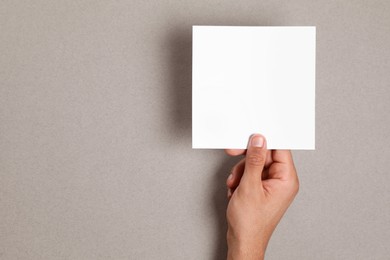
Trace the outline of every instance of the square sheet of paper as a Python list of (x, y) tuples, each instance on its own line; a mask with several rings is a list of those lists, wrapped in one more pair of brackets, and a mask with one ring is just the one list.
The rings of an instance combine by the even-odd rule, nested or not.
[(193, 26), (192, 125), (193, 148), (212, 148), (216, 149), (229, 148), (246, 148), (249, 136), (254, 133), (262, 133), (267, 139), (267, 145), (269, 149), (315, 149), (315, 37), (316, 31), (315, 27), (309, 26), (290, 27)]

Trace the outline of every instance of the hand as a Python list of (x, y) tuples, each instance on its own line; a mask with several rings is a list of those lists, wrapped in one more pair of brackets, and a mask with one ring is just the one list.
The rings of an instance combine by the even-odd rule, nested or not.
[(230, 199), (227, 210), (227, 214), (228, 230), (227, 234), (228, 252), (228, 259), (263, 259), (268, 242), (275, 228), (298, 192), (299, 184), (297, 175), (292, 156), (289, 150), (275, 150), (269, 151), (266, 147), (266, 139), (262, 136), (257, 134), (251, 136), (247, 150), (225, 150), (230, 155), (237, 155), (246, 153), (246, 157), (233, 167), (231, 174), (227, 179), (228, 197)]

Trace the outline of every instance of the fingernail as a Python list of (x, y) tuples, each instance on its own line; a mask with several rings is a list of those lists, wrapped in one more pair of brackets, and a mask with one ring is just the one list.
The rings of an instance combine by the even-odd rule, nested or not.
[(251, 141), (251, 145), (257, 147), (263, 147), (264, 143), (264, 138), (262, 136), (256, 135), (252, 137)]
[(228, 181), (229, 181), (233, 178), (233, 174), (231, 173), (228, 177)]

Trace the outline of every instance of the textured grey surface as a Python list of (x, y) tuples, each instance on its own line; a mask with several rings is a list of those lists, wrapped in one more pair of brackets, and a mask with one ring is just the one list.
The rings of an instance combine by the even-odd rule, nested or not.
[(226, 253), (225, 236), (225, 178), (236, 159), (229, 159), (220, 151), (191, 149), (191, 28), (193, 24), (210, 25), (317, 25), (316, 151), (293, 152), (301, 182), (300, 193), (275, 232), (267, 253), (267, 259), (388, 259), (390, 252), (390, 175), (388, 170), (390, 133), (390, 1), (206, 1), (0, 1), (0, 259), (223, 259)]

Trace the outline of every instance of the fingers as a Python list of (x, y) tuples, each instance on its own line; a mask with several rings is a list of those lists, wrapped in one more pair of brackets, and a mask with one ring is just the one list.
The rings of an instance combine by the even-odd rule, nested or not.
[(245, 158), (244, 158), (241, 160), (233, 167), (231, 172), (228, 178), (227, 179), (226, 184), (228, 189), (227, 194), (228, 199), (230, 199), (233, 193), (239, 184), (244, 171), (245, 163)]
[(231, 189), (235, 189), (238, 185), (240, 181), (244, 171), (245, 165), (245, 158), (244, 158), (241, 160), (233, 167), (229, 176), (227, 179), (226, 183), (227, 187)]
[[(226, 183), (227, 187), (233, 190), (239, 185), (241, 179), (245, 169), (245, 158), (244, 158), (238, 162), (232, 169), (226, 181)], [(265, 164), (265, 168), (268, 168), (272, 163), (272, 159), (271, 150), (267, 150), (266, 160)], [(268, 176), (268, 171), (264, 170), (262, 176), (263, 180), (267, 178)]]
[[(246, 151), (246, 149), (225, 149), (225, 153), (231, 156), (245, 155)], [(265, 166), (268, 167), (273, 161), (271, 151), (272, 150), (268, 150), (267, 153), (266, 161)]]
[(272, 158), (274, 163), (271, 166), (269, 174), (269, 178), (272, 179), (291, 180), (295, 180), (297, 179), (297, 175), (293, 160), (292, 154), (291, 154), (290, 150), (273, 150), (272, 153)]
[(228, 155), (232, 156), (236, 156), (245, 154), (246, 150), (244, 149), (225, 149), (225, 151)]
[(262, 135), (256, 134), (251, 136), (246, 154), (245, 163), (245, 168), (244, 173), (242, 177), (240, 185), (247, 186), (257, 186), (262, 187), (261, 183), (262, 173), (265, 165), (267, 152), (266, 145), (266, 140)]
[(291, 154), (290, 150), (273, 150), (272, 153), (272, 160), (275, 162), (279, 163), (292, 164), (293, 162), (292, 154)]
[(273, 162), (272, 156), (272, 152), (271, 150), (267, 150), (266, 160), (265, 164), (265, 168), (269, 167)]

